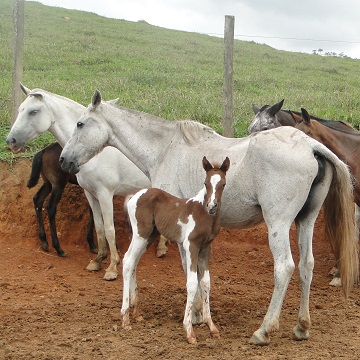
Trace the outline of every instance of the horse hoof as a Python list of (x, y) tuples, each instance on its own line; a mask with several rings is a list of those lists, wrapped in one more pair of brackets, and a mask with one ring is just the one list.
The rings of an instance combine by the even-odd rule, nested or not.
[(256, 332), (254, 332), (250, 340), (249, 341), (250, 344), (262, 346), (268, 345), (270, 342), (270, 337), (266, 334), (267, 335), (263, 335), (258, 329)]
[(108, 281), (116, 280), (118, 275), (118, 273), (117, 272), (107, 271), (109, 272), (105, 272), (105, 274), (103, 278), (104, 279)]
[(61, 249), (59, 250), (57, 250), (57, 255), (60, 257), (67, 257), (67, 254)]
[(160, 248), (162, 249), (157, 249), (156, 256), (159, 258), (163, 258), (165, 257), (167, 252), (167, 248)]
[(293, 339), (298, 341), (307, 340), (309, 337), (309, 331), (307, 329), (303, 329), (296, 325), (293, 329)]
[(86, 268), (86, 270), (91, 271), (99, 271), (101, 269), (101, 265), (95, 261), (93, 260), (92, 259)]
[(211, 332), (212, 339), (213, 338), (220, 338), (220, 334), (218, 330), (216, 331)]
[(334, 266), (329, 272), (328, 275), (332, 277), (339, 277), (339, 272), (338, 268)]
[(49, 252), (49, 247), (47, 243), (45, 244), (44, 245), (42, 242), (41, 247), (44, 251)]
[(341, 278), (337, 277), (334, 277), (329, 284), (329, 285), (337, 287), (341, 287)]
[(197, 343), (197, 341), (196, 337), (188, 337), (187, 340), (189, 344), (193, 344), (192, 345)]
[(137, 322), (142, 322), (144, 320), (143, 316), (139, 315), (140, 316), (136, 316), (135, 319)]

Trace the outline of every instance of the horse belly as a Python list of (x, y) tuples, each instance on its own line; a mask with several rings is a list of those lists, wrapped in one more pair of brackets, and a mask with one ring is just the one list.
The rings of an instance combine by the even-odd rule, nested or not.
[(251, 205), (247, 206), (232, 207), (227, 209), (222, 209), (221, 216), (221, 226), (228, 228), (246, 228), (255, 226), (260, 223), (264, 221), (261, 209), (261, 207), (257, 205)]

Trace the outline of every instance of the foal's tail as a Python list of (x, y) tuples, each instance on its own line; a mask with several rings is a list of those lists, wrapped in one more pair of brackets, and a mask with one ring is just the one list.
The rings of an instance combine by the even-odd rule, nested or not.
[(341, 161), (337, 158), (331, 159), (324, 154), (327, 159), (331, 162), (334, 171), (332, 181), (326, 198), (324, 202), (324, 210), (325, 232), (326, 237), (330, 242), (339, 265), (342, 287), (346, 298), (354, 284), (359, 282), (359, 266), (358, 241), (355, 230), (354, 207), (353, 188), (352, 179), (348, 167)]
[(42, 150), (35, 154), (35, 155), (32, 162), (32, 167), (30, 177), (28, 181), (27, 186), (29, 189), (33, 187), (37, 184), (39, 180), (42, 167), (42, 158), (45, 151), (46, 150)]

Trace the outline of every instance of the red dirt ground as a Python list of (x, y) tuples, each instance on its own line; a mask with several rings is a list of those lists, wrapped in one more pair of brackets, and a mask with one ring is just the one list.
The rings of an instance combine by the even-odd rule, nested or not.
[[(211, 339), (206, 326), (195, 326), (198, 345), (187, 345), (182, 325), (182, 320), (186, 297), (185, 282), (176, 245), (171, 243), (167, 257), (160, 259), (155, 257), (153, 247), (145, 254), (138, 267), (139, 296), (144, 317), (142, 322), (133, 322), (133, 330), (127, 331), (122, 330), (120, 312), (122, 289), (121, 277), (112, 283), (102, 280), (103, 272), (91, 273), (84, 269), (94, 255), (89, 252), (85, 239), (88, 216), (86, 201), (81, 188), (69, 185), (58, 208), (57, 222), (60, 242), (68, 257), (59, 258), (52, 247), (47, 254), (40, 249), (32, 197), (37, 189), (27, 190), (26, 185), (30, 171), (30, 161), (23, 159), (13, 165), (0, 163), (0, 305), (0, 359), (151, 359), (155, 358), (176, 359), (358, 359), (360, 355), (360, 288), (355, 288), (348, 302), (344, 301), (340, 289), (329, 287), (327, 274), (333, 263), (330, 247), (323, 239), (323, 228), (321, 214), (318, 220), (314, 238), (315, 269), (310, 302), (312, 321), (310, 340), (298, 342), (291, 339), (291, 330), (296, 322), (299, 303), (299, 286), (297, 272), (293, 276), (282, 309), (279, 331), (272, 335), (270, 345), (265, 347), (249, 346), (248, 339), (261, 323), (267, 309), (273, 288), (273, 261), (268, 246), (265, 226), (244, 230), (223, 230), (215, 241), (210, 265), (212, 286), (211, 305), (213, 319), (220, 331), (221, 339)], [(122, 211), (122, 199), (115, 199), (115, 216), (117, 241), (122, 257), (130, 243)], [(298, 258), (294, 228), (291, 229), (291, 239), (295, 262)]]

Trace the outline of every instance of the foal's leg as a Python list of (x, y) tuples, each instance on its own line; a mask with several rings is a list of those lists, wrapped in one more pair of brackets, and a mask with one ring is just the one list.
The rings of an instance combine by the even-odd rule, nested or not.
[(210, 306), (210, 275), (208, 267), (210, 253), (212, 247), (208, 246), (199, 253), (198, 266), (200, 285), (202, 291), (203, 309), (203, 321), (209, 328), (212, 336), (218, 338), (220, 337), (219, 331), (214, 324), (211, 317)]
[(134, 306), (134, 315), (135, 317), (139, 316), (138, 305), (138, 293), (136, 281), (136, 271), (137, 265), (141, 257), (145, 253), (148, 244), (147, 240), (141, 237), (136, 234), (133, 234), (132, 240), (128, 250), (125, 254), (123, 260), (123, 299), (121, 311), (122, 317), (123, 315), (122, 327), (126, 329), (131, 329), (130, 320), (129, 314), (130, 306)]
[(185, 310), (183, 323), (185, 330), (187, 339), (190, 344), (194, 344), (197, 342), (195, 334), (193, 330), (192, 321), (192, 313), (195, 296), (199, 286), (198, 279), (198, 275), (197, 271), (199, 250), (195, 245), (191, 243), (190, 244), (188, 240), (184, 240), (184, 247), (187, 265), (186, 272), (187, 280), (186, 284), (187, 290), (187, 300)]
[(42, 216), (42, 212), (43, 204), (46, 198), (50, 193), (52, 189), (51, 183), (48, 181), (44, 181), (43, 185), (40, 188), (36, 193), (33, 198), (34, 205), (38, 223), (38, 230), (39, 238), (41, 242), (41, 248), (45, 251), (49, 251), (48, 243), (46, 239), (46, 235), (44, 227), (43, 217)]
[(270, 341), (269, 334), (279, 329), (279, 318), (282, 305), (287, 289), (289, 283), (295, 267), (291, 252), (290, 246), (289, 233), (291, 222), (289, 223), (279, 221), (276, 224), (268, 225), (269, 243), (274, 260), (274, 289), (268, 310), (260, 327), (251, 337), (250, 342), (257, 345), (267, 345)]
[[(202, 301), (200, 283), (198, 280), (198, 288), (196, 292), (193, 306), (192, 311), (192, 324), (194, 325), (203, 323), (202, 306)], [(186, 253), (182, 243), (178, 243), (178, 246), (183, 270), (186, 276), (187, 276), (187, 264)]]
[(84, 190), (89, 203), (93, 213), (94, 222), (97, 236), (98, 246), (98, 252), (96, 258), (90, 261), (90, 262), (86, 268), (86, 270), (91, 271), (97, 271), (101, 269), (101, 264), (103, 259), (107, 258), (107, 250), (105, 237), (104, 226), (100, 206), (98, 201), (91, 193), (86, 190)]
[(61, 199), (66, 183), (64, 186), (60, 185), (53, 185), (53, 187), (51, 195), (49, 201), (47, 205), (47, 210), (50, 226), (51, 235), (52, 241), (52, 245), (55, 249), (57, 252), (58, 256), (64, 256), (66, 255), (64, 251), (62, 249), (59, 242), (56, 229), (56, 223), (55, 219), (57, 207), (58, 204)]

